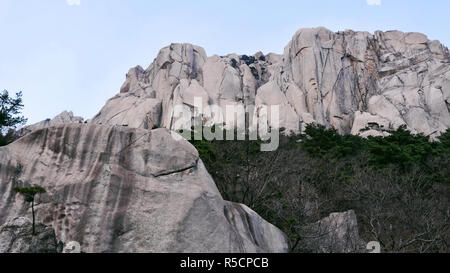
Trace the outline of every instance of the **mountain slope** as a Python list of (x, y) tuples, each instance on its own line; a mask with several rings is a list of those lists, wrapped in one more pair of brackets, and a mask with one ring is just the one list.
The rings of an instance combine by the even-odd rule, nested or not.
[(30, 206), (12, 189), (37, 185), (45, 188), (47, 192), (36, 199), (37, 220), (54, 228), (58, 239), (66, 243), (73, 241), (80, 242), (83, 252), (205, 252), (209, 253), (250, 252), (286, 252), (288, 247), (284, 234), (245, 206), (224, 201), (193, 146), (184, 140), (175, 141), (166, 129), (149, 130), (92, 124), (72, 124), (49, 127), (35, 131), (7, 146), (0, 148), (0, 224), (19, 216), (31, 216)]

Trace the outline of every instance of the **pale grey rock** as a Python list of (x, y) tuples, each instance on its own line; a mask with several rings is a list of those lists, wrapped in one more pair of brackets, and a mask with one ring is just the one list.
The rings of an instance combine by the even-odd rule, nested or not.
[(219, 91), (221, 87), (222, 80), (222, 76), (227, 65), (219, 56), (215, 55), (209, 58), (208, 58), (205, 64), (203, 69), (204, 81), (204, 88), (208, 93), (213, 103), (218, 104), (219, 97), (220, 93)]
[[(227, 106), (232, 105), (245, 108), (249, 105), (254, 105), (258, 88), (267, 83), (276, 69), (281, 57), (280, 55), (270, 54), (266, 57), (262, 53), (258, 53), (253, 56), (239, 56), (235, 54), (220, 57), (216, 55), (207, 58), (204, 50), (199, 47), (188, 44), (173, 44), (170, 46), (162, 49), (150, 67), (144, 71), (139, 67), (131, 69), (121, 90), (121, 94), (111, 99), (96, 117), (91, 122), (96, 123), (122, 125), (119, 118), (111, 119), (111, 117), (121, 116), (124, 108), (133, 109), (136, 102), (129, 99), (131, 94), (141, 100), (148, 97), (157, 99), (161, 101), (160, 118), (160, 127), (176, 130), (185, 125), (190, 128), (189, 122), (180, 122), (179, 118), (174, 115), (175, 107), (180, 106), (195, 112), (195, 118), (207, 125), (223, 122)], [(212, 105), (219, 106), (222, 112), (222, 117), (213, 116), (207, 107)], [(203, 109), (196, 109), (193, 104), (195, 97), (201, 98)], [(140, 114), (135, 114), (136, 118), (141, 121)], [(114, 100), (122, 100), (123, 102), (110, 103)], [(141, 125), (133, 124), (139, 128), (146, 128)], [(242, 122), (235, 126), (245, 126)]]
[(424, 88), (424, 95), (426, 104), (428, 107), (424, 109), (429, 111), (428, 115), (430, 120), (435, 122), (440, 125), (433, 126), (436, 130), (440, 131), (443, 129), (450, 127), (450, 113), (447, 107), (446, 100), (444, 99), (444, 95), (442, 90), (432, 86), (428, 86)]
[(72, 254), (82, 253), (81, 252), (81, 247), (79, 243), (74, 241), (72, 241), (62, 245), (62, 249), (61, 253)]
[(406, 33), (405, 38), (405, 43), (410, 44), (426, 44), (428, 43), (428, 39), (427, 36), (421, 33)]
[(374, 96), (370, 98), (369, 103), (368, 109), (371, 114), (379, 116), (385, 119), (390, 121), (390, 125), (389, 128), (396, 130), (401, 126), (406, 124), (401, 115), (399, 111), (385, 96), (380, 95), (378, 96)]
[(278, 228), (265, 221), (255, 212), (243, 204), (239, 204), (230, 202), (226, 202), (225, 209), (225, 216), (237, 233), (241, 235), (242, 243), (243, 246), (252, 248), (245, 249), (244, 252), (258, 252), (258, 248), (254, 246), (258, 246), (261, 248), (269, 250), (275, 253), (288, 253), (288, 246), (287, 239), (283, 233), (279, 232)]
[[(267, 118), (269, 127), (274, 127), (285, 128), (289, 132), (294, 132), (298, 133), (300, 128), (299, 129), (300, 120), (298, 115), (289, 103), (284, 93), (281, 92), (278, 85), (275, 82), (271, 81), (258, 89), (255, 101), (256, 108), (260, 108), (262, 106), (267, 106)], [(278, 124), (274, 125), (273, 117), (277, 117), (272, 114), (277, 109), (272, 109), (273, 106), (279, 106), (278, 120)]]
[[(91, 124), (69, 124), (37, 130), (9, 145), (0, 149), (0, 224), (17, 215), (30, 215), (29, 208), (18, 195), (13, 192), (13, 188), (23, 183), (40, 185), (48, 191), (40, 197), (36, 210), (36, 216), (39, 221), (54, 228), (58, 239), (64, 242), (79, 241), (82, 252), (224, 252), (281, 252), (287, 249), (283, 233), (243, 206), (233, 205), (223, 200), (213, 180), (206, 170), (195, 148), (184, 139), (176, 140), (167, 129), (148, 130), (128, 127)], [(243, 215), (248, 216), (247, 223), (236, 220)]]
[(25, 127), (21, 129), (17, 132), (17, 136), (21, 137), (33, 131), (41, 129), (48, 127), (65, 124), (77, 123), (81, 123), (85, 121), (82, 117), (74, 116), (73, 112), (69, 111), (64, 111), (52, 119), (48, 119), (31, 125)]
[(308, 110), (306, 104), (306, 97), (304, 93), (298, 86), (294, 84), (291, 84), (287, 86), (286, 97), (288, 103), (293, 106), (295, 111), (299, 116), (304, 113), (308, 113)]
[(182, 79), (180, 85), (180, 90), (181, 102), (189, 106), (195, 106), (194, 98), (195, 99), (196, 98), (201, 99), (201, 103), (200, 105), (204, 106), (208, 105), (209, 96), (205, 89), (199, 84), (197, 80), (193, 79), (190, 83), (186, 79)]
[(121, 89), (121, 94), (108, 101), (107, 105), (96, 116), (91, 122), (96, 123), (119, 125), (126, 125), (141, 128), (147, 128), (158, 127), (171, 128), (172, 123), (173, 99), (173, 95), (176, 88), (180, 85), (180, 81), (184, 79), (190, 82), (193, 78), (203, 85), (203, 77), (202, 68), (206, 60), (206, 54), (202, 48), (188, 44), (173, 44), (162, 49), (154, 61), (146, 71), (139, 66), (130, 70), (126, 80)]
[(357, 111), (355, 114), (355, 118), (352, 129), (351, 134), (358, 135), (363, 137), (374, 136), (386, 136), (390, 134), (386, 131), (390, 131), (390, 123), (388, 120), (376, 115), (371, 115), (370, 113)]
[(304, 228), (305, 238), (306, 238), (303, 242), (305, 248), (318, 253), (346, 253), (365, 252), (365, 242), (360, 238), (359, 233), (357, 220), (355, 212), (352, 210), (341, 213), (333, 213), (329, 216), (319, 221)]
[(427, 133), (423, 127), (415, 127), (411, 118), (406, 118), (406, 114), (410, 111), (411, 107), (418, 107), (424, 110), (417, 118), (426, 120), (432, 131), (441, 132), (450, 127), (446, 124), (449, 113), (445, 101), (447, 91), (441, 91), (442, 97), (436, 92), (426, 90), (438, 78), (442, 81), (448, 77), (447, 72), (450, 68), (448, 52), (439, 42), (428, 40), (425, 35), (417, 33), (403, 33), (398, 31), (376, 32), (373, 36), (369, 33), (348, 31), (333, 33), (323, 28), (299, 30), (285, 50), (283, 67), (279, 82), (284, 84), (294, 82), (305, 93), (308, 110), (317, 122), (327, 126), (331, 126), (343, 133), (350, 132), (358, 111), (367, 112), (389, 120), (393, 129), (405, 124), (416, 133)]
[(32, 222), (30, 219), (23, 217), (16, 217), (0, 227), (0, 253), (57, 253), (57, 242), (54, 229), (46, 226), (41, 223), (36, 223), (35, 228), (35, 235), (32, 234)]
[(135, 128), (153, 129), (155, 127), (159, 127), (160, 123), (162, 102), (159, 100), (145, 94), (139, 95), (135, 93), (124, 92), (109, 100), (96, 116), (89, 123), (97, 124), (114, 125), (127, 126)]
[(137, 66), (137, 67), (130, 69), (126, 76), (126, 80), (124, 84), (122, 86), (120, 90), (120, 93), (128, 93), (128, 92), (132, 93), (141, 91), (145, 91), (148, 87), (148, 85), (147, 85), (142, 82), (144, 74), (144, 70), (141, 66)]
[[(415, 133), (438, 135), (450, 127), (450, 57), (448, 49), (438, 41), (430, 41), (424, 34), (395, 31), (359, 32), (347, 30), (336, 33), (322, 27), (299, 30), (285, 48), (283, 54), (264, 54), (259, 52), (252, 56), (232, 54), (208, 57), (202, 48), (188, 44), (174, 44), (162, 49), (153, 63), (145, 70), (139, 67), (130, 70), (121, 92), (138, 96), (155, 98), (161, 101), (160, 114), (161, 118), (160, 127), (171, 129), (190, 126), (190, 122), (179, 123), (179, 127), (173, 125), (177, 121), (173, 114), (176, 105), (180, 103), (195, 113), (195, 121), (209, 125), (222, 122), (221, 118), (212, 116), (205, 106), (218, 105), (225, 115), (226, 105), (237, 105), (246, 109), (251, 105), (274, 105), (279, 103), (281, 110), (280, 126), (293, 131), (302, 130), (309, 121), (335, 128), (341, 133), (359, 132), (353, 129), (357, 112), (368, 113), (389, 121), (391, 130), (403, 125)], [(106, 120), (102, 116), (116, 116), (123, 107), (107, 107), (97, 119)], [(192, 106), (192, 96), (202, 97), (202, 110)], [(364, 135), (382, 135), (374, 130)], [(117, 99), (126, 101), (127, 97), (121, 97)], [(142, 121), (137, 127), (144, 128)], [(112, 124), (121, 124), (117, 119)], [(242, 126), (239, 122), (232, 126)]]
[(203, 83), (203, 77), (202, 68), (206, 60), (206, 53), (202, 48), (188, 44), (173, 44), (168, 47), (162, 49), (158, 55), (155, 61), (145, 72), (145, 82), (149, 84), (156, 92), (156, 98), (162, 101), (161, 123), (161, 127), (167, 128), (171, 128), (173, 123), (172, 116), (173, 93), (182, 79), (186, 79), (190, 80), (195, 79), (200, 83)]
[(427, 136), (433, 136), (439, 132), (433, 128), (436, 126), (430, 122), (432, 121), (426, 118), (428, 114), (426, 113), (424, 109), (418, 107), (414, 107), (409, 110), (405, 116), (405, 120), (415, 129), (414, 133), (420, 132)]

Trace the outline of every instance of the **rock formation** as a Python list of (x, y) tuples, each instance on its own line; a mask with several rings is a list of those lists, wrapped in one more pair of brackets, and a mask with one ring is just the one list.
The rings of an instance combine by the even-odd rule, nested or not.
[[(119, 94), (109, 100), (96, 116), (86, 124), (70, 112), (64, 112), (56, 117), (25, 128), (20, 131), (22, 138), (6, 147), (0, 148), (0, 224), (16, 217), (29, 214), (28, 207), (12, 189), (17, 186), (39, 185), (47, 190), (36, 206), (38, 221), (54, 228), (57, 238), (65, 242), (75, 241), (80, 243), (83, 252), (286, 252), (288, 248), (284, 234), (244, 205), (224, 201), (193, 146), (183, 140), (174, 139), (169, 130), (188, 129), (194, 124), (213, 125), (222, 122), (229, 105), (238, 106), (256, 116), (266, 115), (260, 110), (265, 106), (280, 105), (279, 126), (295, 133), (303, 130), (306, 124), (316, 123), (335, 128), (338, 132), (364, 136), (388, 136), (389, 132), (405, 125), (410, 131), (434, 137), (450, 127), (450, 55), (448, 49), (436, 41), (430, 41), (424, 34), (393, 31), (375, 33), (347, 31), (334, 33), (324, 28), (298, 30), (281, 55), (271, 54), (208, 56), (201, 47), (188, 44), (173, 44), (162, 49), (152, 64), (145, 70), (140, 66), (130, 69)], [(333, 215), (307, 227), (325, 238), (319, 242), (312, 240), (305, 244), (321, 252), (353, 252), (361, 246), (354, 212)], [(33, 252), (36, 248), (32, 242), (31, 248), (24, 247), (23, 240), (29, 245), (29, 237), (21, 237), (21, 226), (29, 225), (20, 217), (0, 228), (0, 252)], [(174, 113), (179, 105), (195, 115), (182, 122)], [(243, 112), (237, 114), (238, 122), (229, 126), (245, 127)], [(268, 117), (267, 126), (275, 126), (276, 122)], [(221, 116), (212, 110), (214, 105), (221, 110)], [(195, 98), (201, 98), (201, 105), (197, 104)]]
[(41, 223), (36, 223), (36, 234), (32, 236), (32, 222), (30, 219), (22, 217), (16, 217), (2, 226), (0, 226), (0, 253), (57, 253), (57, 242), (55, 232), (52, 228), (46, 226)]
[[(324, 28), (300, 29), (285, 49), (283, 55), (257, 53), (253, 56), (239, 56), (235, 54), (208, 57), (202, 48), (188, 44), (173, 44), (161, 50), (153, 63), (145, 70), (139, 66), (130, 70), (119, 94), (110, 100), (92, 121), (94, 123), (136, 126), (142, 128), (160, 127), (177, 130), (173, 111), (176, 104), (194, 110), (193, 97), (203, 98), (203, 105), (218, 105), (225, 114), (226, 105), (256, 106), (256, 116), (261, 105), (280, 105), (280, 126), (297, 133), (306, 124), (314, 122), (335, 128), (341, 133), (351, 133), (364, 136), (373, 135), (384, 135), (404, 124), (413, 132), (434, 136), (450, 127), (450, 57), (448, 49), (436, 41), (431, 41), (423, 34), (392, 31), (374, 33), (347, 31), (334, 33)], [(207, 111), (196, 111), (199, 121), (208, 126), (221, 121)]]
[(19, 186), (40, 185), (48, 192), (37, 198), (36, 213), (38, 220), (54, 228), (58, 239), (64, 242), (76, 241), (80, 243), (82, 252), (277, 252), (287, 252), (287, 244), (284, 234), (245, 206), (224, 201), (202, 163), (195, 148), (187, 141), (173, 139), (167, 129), (148, 130), (121, 126), (96, 125), (82, 123), (54, 126), (37, 130), (0, 149), (0, 224), (19, 215), (29, 215), (29, 206), (23, 202), (22, 197), (14, 193), (13, 188)]
[(354, 211), (349, 211), (341, 213), (334, 213), (327, 217), (315, 223), (309, 225), (304, 228), (305, 238), (306, 238), (303, 242), (305, 248), (311, 251), (321, 253), (344, 253), (365, 252), (365, 243), (360, 239), (356, 215)]

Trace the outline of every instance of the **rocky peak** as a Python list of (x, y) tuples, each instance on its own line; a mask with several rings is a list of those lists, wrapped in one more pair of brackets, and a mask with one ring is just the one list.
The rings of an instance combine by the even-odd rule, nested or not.
[[(385, 135), (403, 125), (414, 133), (421, 133), (435, 137), (450, 127), (450, 57), (448, 49), (438, 41), (431, 41), (422, 33), (391, 31), (372, 33), (349, 30), (333, 32), (323, 27), (299, 29), (285, 48), (282, 55), (257, 53), (252, 56), (232, 54), (221, 56), (214, 55), (207, 57), (205, 50), (201, 47), (189, 44), (172, 44), (160, 50), (153, 63), (145, 70), (140, 66), (130, 69), (119, 94), (113, 97), (90, 122), (97, 124), (122, 125), (147, 129), (159, 127), (175, 130), (191, 128), (191, 121), (178, 123), (173, 110), (178, 104), (189, 110), (194, 110), (194, 97), (202, 98), (204, 108), (213, 105), (219, 106), (225, 117), (227, 105), (258, 107), (280, 105), (280, 126), (294, 132), (300, 132), (308, 123), (316, 123), (335, 128), (341, 133), (350, 133), (363, 136), (376, 135)], [(209, 126), (221, 121), (207, 112), (196, 112), (194, 120)], [(374, 120), (383, 121), (379, 126), (371, 126)], [(45, 121), (32, 130), (45, 126)], [(268, 126), (272, 126), (272, 122), (268, 120)], [(244, 124), (237, 123), (238, 128)]]
[[(225, 105), (281, 105), (280, 126), (292, 131), (299, 131), (307, 124), (313, 122), (336, 128), (339, 132), (366, 135), (384, 135), (405, 124), (412, 132), (435, 136), (450, 127), (449, 101), (450, 97), (450, 62), (448, 49), (437, 41), (430, 41), (424, 34), (393, 31), (371, 33), (348, 30), (335, 33), (323, 27), (298, 30), (285, 49), (283, 55), (257, 53), (251, 56), (233, 54), (207, 57), (202, 48), (188, 44), (173, 44), (162, 49), (153, 63), (145, 72), (139, 66), (128, 73), (122, 92), (127, 91), (127, 95), (119, 98), (125, 105), (147, 103), (142, 94), (155, 99), (162, 104), (154, 103), (145, 111), (134, 111), (133, 115), (122, 113), (123, 107), (112, 107), (110, 101), (95, 119), (95, 123), (118, 123), (107, 118), (118, 114), (127, 123), (127, 116), (146, 121), (148, 115), (161, 116), (160, 123), (154, 122), (156, 126), (174, 129), (174, 123), (172, 111), (175, 105), (180, 104), (192, 107), (193, 97), (202, 97), (205, 105), (219, 105), (225, 113)], [(374, 119), (383, 120), (384, 129), (365, 131), (369, 124), (363, 122)], [(213, 124), (217, 121), (203, 113), (198, 113), (205, 124)], [(129, 101), (130, 93), (141, 98)]]

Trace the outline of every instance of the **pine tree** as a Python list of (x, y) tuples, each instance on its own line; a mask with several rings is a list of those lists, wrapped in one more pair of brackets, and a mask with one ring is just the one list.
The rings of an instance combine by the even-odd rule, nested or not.
[(35, 197), (37, 194), (41, 194), (46, 192), (46, 190), (42, 187), (38, 186), (34, 186), (32, 187), (22, 188), (18, 187), (14, 188), (14, 191), (23, 195), (25, 199), (26, 202), (31, 203), (32, 211), (32, 234), (36, 236), (35, 229), (35, 212), (34, 208), (35, 202)]

